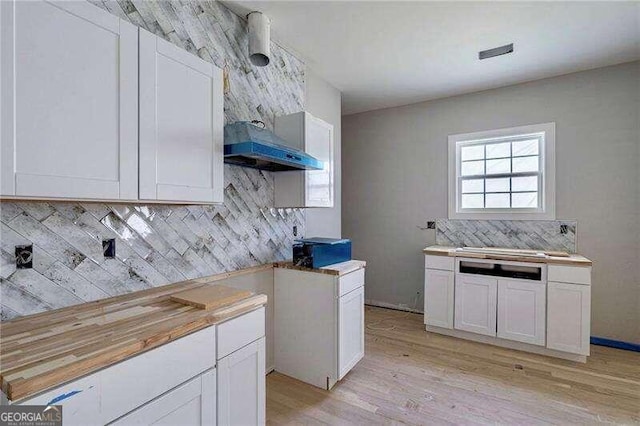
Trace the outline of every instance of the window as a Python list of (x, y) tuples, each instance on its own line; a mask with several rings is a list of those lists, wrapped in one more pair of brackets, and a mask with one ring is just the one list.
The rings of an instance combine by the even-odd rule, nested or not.
[(543, 124), (449, 136), (449, 218), (469, 219), (555, 219), (555, 158), (554, 154), (555, 138), (555, 123)]

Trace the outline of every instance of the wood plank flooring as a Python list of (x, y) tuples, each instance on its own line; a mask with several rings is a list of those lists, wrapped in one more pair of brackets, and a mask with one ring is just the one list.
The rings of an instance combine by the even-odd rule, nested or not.
[(425, 332), (421, 315), (378, 308), (366, 307), (366, 352), (364, 358), (330, 393), (277, 373), (270, 374), (267, 379), (267, 424), (497, 424), (640, 424), (640, 354), (597, 346), (591, 346), (592, 354), (586, 365), (467, 341)]

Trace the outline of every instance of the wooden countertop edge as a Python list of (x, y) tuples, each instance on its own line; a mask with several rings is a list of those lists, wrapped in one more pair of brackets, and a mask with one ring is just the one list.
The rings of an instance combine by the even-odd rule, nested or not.
[(444, 247), (440, 248), (426, 248), (421, 251), (425, 254), (439, 256), (477, 258), (482, 258), (496, 260), (504, 260), (525, 262), (555, 264), (572, 266), (592, 266), (592, 261), (585, 258), (557, 257), (537, 258), (531, 257), (523, 258), (516, 256), (493, 254), (482, 254), (481, 257), (473, 254), (456, 252), (454, 247)]
[(291, 261), (278, 262), (274, 263), (274, 267), (286, 269), (297, 270), (305, 272), (311, 272), (318, 273), (335, 276), (339, 276), (347, 274), (362, 269), (366, 267), (366, 261), (351, 260), (358, 263), (354, 263), (354, 267), (345, 270), (325, 269), (331, 267), (331, 265), (321, 268), (316, 269), (304, 267), (293, 265)]
[[(8, 399), (13, 402), (19, 401), (32, 396), (108, 367), (119, 362), (163, 345), (197, 331), (226, 321), (248, 312), (259, 308), (267, 303), (267, 296), (261, 294), (252, 296), (235, 303), (243, 306), (233, 311), (233, 305), (222, 307), (213, 311), (204, 311), (200, 312), (194, 307), (194, 313), (203, 315), (191, 321), (186, 322), (177, 326), (132, 342), (126, 342), (116, 349), (107, 347), (102, 351), (107, 359), (96, 357), (94, 362), (89, 362), (85, 368), (78, 369), (77, 362), (55, 368), (55, 373), (47, 372), (29, 379), (19, 379), (8, 382), (0, 375), (1, 387)], [(246, 304), (253, 299), (253, 304)]]

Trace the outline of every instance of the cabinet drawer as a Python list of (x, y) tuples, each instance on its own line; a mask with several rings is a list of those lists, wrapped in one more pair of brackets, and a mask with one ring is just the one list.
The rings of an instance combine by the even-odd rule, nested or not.
[(149, 351), (108, 368), (102, 371), (102, 406), (103, 422), (107, 423), (138, 407), (169, 390), (215, 366), (215, 340), (216, 332), (215, 327), (209, 327)]
[(434, 269), (452, 271), (454, 270), (455, 257), (443, 256), (425, 255), (425, 268), (430, 269)]
[(216, 412), (216, 373), (214, 368), (183, 384), (110, 424), (115, 426), (150, 425), (154, 424), (167, 425), (196, 426), (215, 424)]
[(19, 405), (62, 405), (64, 416), (64, 426), (85, 426), (98, 425), (102, 424), (99, 417), (100, 409), (100, 399), (101, 389), (100, 372), (98, 372), (68, 383), (52, 390), (43, 393), (35, 397), (15, 403)]
[(365, 272), (364, 268), (344, 275), (339, 278), (339, 296), (342, 296), (346, 294), (359, 287), (364, 286)]
[(577, 267), (554, 265), (549, 265), (548, 270), (548, 281), (590, 285), (591, 283), (591, 267)]
[(263, 307), (221, 324), (217, 327), (218, 334), (217, 338), (218, 349), (217, 358), (219, 360), (265, 335), (265, 308)]

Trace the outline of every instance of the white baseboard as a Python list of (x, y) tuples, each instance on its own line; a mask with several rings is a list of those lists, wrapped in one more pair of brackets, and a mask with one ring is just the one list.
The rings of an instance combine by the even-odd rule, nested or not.
[(423, 311), (409, 307), (405, 305), (400, 305), (368, 299), (365, 299), (365, 305), (366, 305), (391, 309), (408, 312), (423, 314)]
[(577, 362), (586, 363), (587, 356), (575, 354), (549, 349), (545, 347), (507, 340), (495, 337), (482, 335), (461, 330), (448, 329), (435, 326), (426, 325), (426, 331), (445, 335), (449, 336), (502, 347), (512, 349), (569, 360)]

